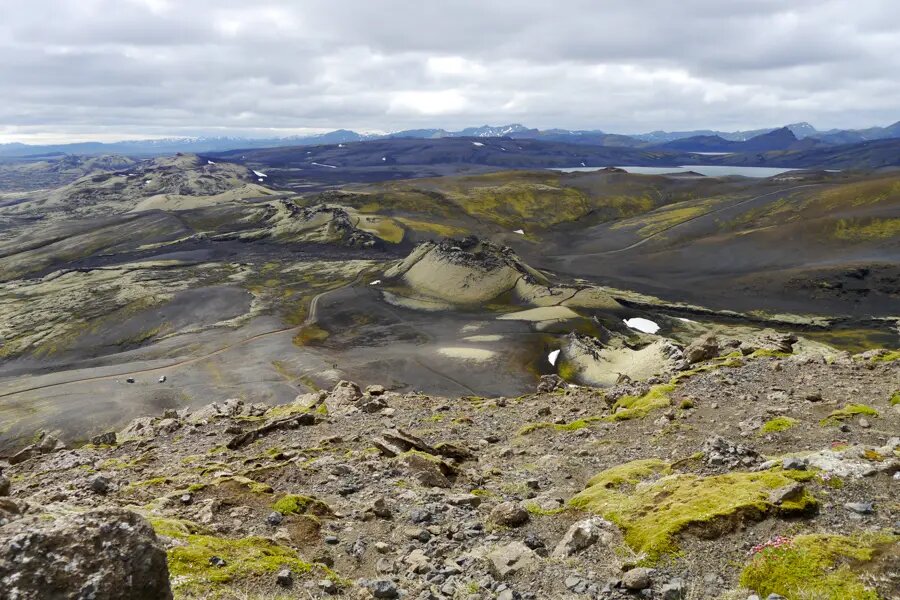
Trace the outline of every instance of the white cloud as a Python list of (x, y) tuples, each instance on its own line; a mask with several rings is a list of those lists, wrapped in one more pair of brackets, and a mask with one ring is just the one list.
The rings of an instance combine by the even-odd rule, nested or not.
[(900, 82), (900, 26), (892, 0), (815, 0), (732, 2), (713, 0), (647, 0), (643, 2), (571, 0), (564, 9), (542, 0), (458, 0), (448, 3), (395, 0), (371, 1), (203, 0), (176, 3), (164, 0), (84, 0), (34, 0), (4, 5), (0, 35), (0, 141), (42, 136), (147, 136), (213, 133), (247, 135), (260, 131), (287, 132), (303, 128), (396, 129), (431, 126), (448, 128), (519, 121), (531, 126), (587, 128), (626, 133), (660, 129), (763, 127), (805, 120), (821, 127), (858, 127), (896, 122)]

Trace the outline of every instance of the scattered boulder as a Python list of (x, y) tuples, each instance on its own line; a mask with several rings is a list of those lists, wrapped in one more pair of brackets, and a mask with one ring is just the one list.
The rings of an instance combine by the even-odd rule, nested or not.
[(531, 569), (536, 565), (539, 559), (535, 552), (528, 548), (523, 542), (515, 541), (508, 544), (495, 548), (486, 555), (491, 570), (497, 578), (503, 579)]
[(49, 598), (102, 598), (106, 600), (166, 600), (172, 598), (165, 552), (148, 522), (138, 514), (120, 509), (105, 509), (84, 513), (65, 514), (50, 518), (45, 514), (34, 517), (25, 517), (0, 527), (0, 581), (4, 582), (4, 596), (21, 600), (37, 600)]
[(717, 338), (714, 334), (710, 333), (695, 340), (683, 350), (683, 355), (689, 364), (693, 364), (714, 358), (719, 355), (719, 344)]
[(623, 587), (629, 590), (643, 590), (651, 586), (653, 570), (648, 568), (639, 567), (628, 570), (622, 577), (621, 582)]
[(0, 474), (0, 497), (9, 496), (11, 488), (11, 484), (10, 480), (6, 477)]
[(110, 491), (111, 485), (109, 479), (101, 475), (97, 475), (90, 479), (89, 484), (90, 490), (97, 494), (104, 495)]
[(117, 435), (115, 431), (110, 431), (92, 437), (90, 440), (91, 444), (98, 446), (106, 445), (109, 446), (116, 445), (117, 441)]
[(758, 464), (761, 460), (759, 454), (752, 448), (740, 444), (736, 444), (716, 434), (705, 441), (702, 448), (705, 463), (712, 467), (720, 467), (724, 466), (731, 469), (738, 467), (749, 467)]
[(529, 513), (517, 503), (513, 502), (502, 502), (493, 508), (489, 516), (489, 521), (497, 525), (508, 527), (517, 527), (523, 525), (529, 521)]
[(452, 485), (448, 476), (455, 474), (455, 470), (446, 463), (437, 457), (420, 451), (410, 451), (400, 455), (397, 459), (407, 472), (412, 476), (423, 486), (448, 488)]
[(553, 374), (541, 375), (537, 390), (538, 393), (550, 393), (554, 391), (566, 388), (566, 382), (559, 375)]
[(340, 380), (335, 386), (329, 395), (328, 399), (337, 405), (346, 404), (353, 404), (363, 396), (362, 392), (356, 383), (344, 380)]
[(554, 549), (551, 556), (560, 559), (567, 558), (601, 540), (606, 545), (613, 543), (615, 527), (609, 522), (599, 517), (592, 517), (573, 524)]

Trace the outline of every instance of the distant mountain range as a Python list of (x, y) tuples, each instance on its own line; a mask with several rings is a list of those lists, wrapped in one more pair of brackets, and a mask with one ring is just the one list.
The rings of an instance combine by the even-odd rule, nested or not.
[(438, 129), (414, 129), (385, 134), (366, 134), (344, 129), (314, 135), (271, 138), (209, 137), (188, 137), (124, 141), (108, 143), (92, 142), (46, 145), (31, 145), (18, 143), (0, 144), (0, 157), (21, 157), (60, 154), (117, 154), (135, 156), (161, 155), (182, 152), (204, 153), (243, 149), (295, 146), (312, 146), (397, 138), (431, 139), (452, 138), (495, 138), (532, 139), (554, 142), (623, 148), (646, 149), (655, 148), (685, 152), (764, 152), (778, 150), (806, 150), (820, 146), (856, 143), (875, 140), (900, 138), (900, 121), (889, 126), (854, 130), (838, 130), (818, 131), (808, 123), (797, 123), (778, 128), (731, 132), (704, 130), (673, 132), (657, 131), (643, 134), (627, 135), (606, 133), (600, 130), (537, 129), (518, 124), (472, 127), (457, 131)]

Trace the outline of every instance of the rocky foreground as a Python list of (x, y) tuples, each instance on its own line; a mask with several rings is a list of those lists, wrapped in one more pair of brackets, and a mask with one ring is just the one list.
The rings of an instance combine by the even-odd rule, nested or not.
[(0, 463), (0, 595), (3, 599), (62, 598), (399, 598), (434, 599), (697, 598), (886, 599), (900, 597), (900, 554), (897, 493), (900, 479), (900, 355), (883, 351), (831, 359), (793, 352), (790, 338), (772, 348), (708, 337), (683, 350), (683, 358), (668, 376), (601, 390), (567, 385), (554, 376), (545, 377), (537, 393), (516, 398), (438, 398), (340, 382), (333, 390), (302, 395), (291, 405), (271, 406), (231, 400), (139, 420), (73, 450), (49, 434)]

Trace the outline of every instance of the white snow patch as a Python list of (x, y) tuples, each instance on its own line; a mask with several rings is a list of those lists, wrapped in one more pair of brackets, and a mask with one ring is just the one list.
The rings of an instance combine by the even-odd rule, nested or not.
[(253, 173), (259, 178), (263, 178), (267, 177), (267, 175), (259, 171), (254, 170)]
[(501, 147), (499, 148), (503, 151), (506, 151), (506, 148), (505, 147)]
[(551, 351), (548, 355), (548, 361), (549, 361), (551, 365), (555, 366), (556, 363), (558, 359), (560, 353), (559, 349)]
[(262, 178), (258, 178), (258, 182), (264, 182), (264, 179)]
[(677, 320), (687, 323), (695, 323), (698, 322), (687, 318), (680, 317), (676, 317)]
[(217, 163), (213, 162), (215, 161), (209, 160), (206, 162), (210, 165), (213, 165)]
[(337, 166), (325, 164), (314, 162), (313, 162), (310, 164), (322, 167), (331, 168), (338, 168)]
[(338, 144), (339, 149), (340, 148), (344, 148), (345, 147), (344, 144)]
[(518, 230), (514, 230), (513, 234), (514, 233), (522, 235), (526, 235), (525, 234), (524, 230), (520, 229), (516, 229)]
[(632, 318), (623, 320), (628, 327), (645, 333), (654, 334), (660, 329), (659, 325), (649, 319), (639, 318)]
[(485, 146), (484, 145), (484, 144), (480, 142), (472, 142), (472, 145), (479, 147)]
[(382, 157), (381, 159), (382, 161), (386, 161), (387, 160), (386, 157)]
[(580, 163), (582, 167), (584, 167), (587, 165), (583, 162)]
[(382, 283), (382, 282), (379, 278), (378, 280), (371, 281), (369, 285), (378, 285)]

